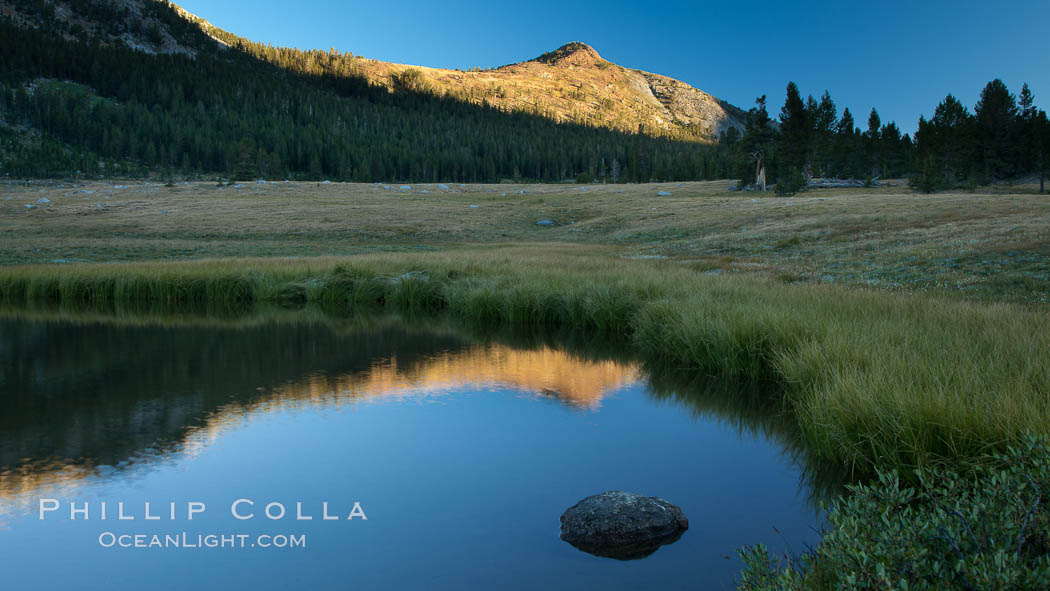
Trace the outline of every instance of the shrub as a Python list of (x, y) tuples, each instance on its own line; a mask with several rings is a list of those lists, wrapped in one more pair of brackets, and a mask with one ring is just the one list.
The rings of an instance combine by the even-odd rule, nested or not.
[(1050, 579), (1050, 497), (1050, 457), (1045, 440), (1030, 438), (1024, 448), (1011, 448), (1006, 455), (997, 455), (971, 472), (959, 474), (944, 468), (918, 470), (914, 487), (901, 480), (895, 472), (880, 473), (876, 484), (850, 487), (848, 493), (828, 507), (828, 526), (819, 545), (802, 556), (777, 558), (761, 545), (738, 551), (746, 565), (737, 584), (741, 590), (863, 589), (900, 590), (988, 589), (1043, 590)]
[(780, 250), (793, 247), (799, 247), (803, 244), (801, 238), (797, 236), (794, 236), (790, 238), (784, 238), (777, 241), (774, 246), (775, 249)]
[(944, 187), (946, 183), (935, 161), (931, 158), (927, 158), (921, 167), (913, 176), (909, 178), (909, 186), (914, 190), (929, 194)]
[(776, 187), (776, 191), (778, 195), (793, 195), (806, 189), (806, 181), (801, 170), (795, 168), (790, 171), (785, 179), (778, 179)]

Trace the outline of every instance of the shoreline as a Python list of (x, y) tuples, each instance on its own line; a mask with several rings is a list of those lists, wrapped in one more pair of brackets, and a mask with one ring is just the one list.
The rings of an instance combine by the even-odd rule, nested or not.
[(627, 340), (637, 356), (680, 371), (778, 383), (779, 402), (799, 425), (803, 445), (821, 459), (867, 474), (875, 468), (901, 470), (932, 465), (964, 467), (1021, 442), (1026, 434), (1050, 435), (1050, 321), (1045, 314), (1006, 304), (989, 305), (954, 302), (933, 296), (850, 290), (833, 286), (786, 285), (749, 277), (712, 277), (670, 261), (612, 258), (585, 247), (576, 252), (561, 245), (525, 245), (413, 254), (398, 253), (311, 259), (235, 259), (186, 262), (0, 267), (0, 299), (12, 307), (41, 302), (101, 310), (128, 303), (173, 313), (203, 311), (231, 313), (265, 303), (293, 309), (312, 304), (346, 314), (360, 309), (446, 315), (485, 325), (585, 331)]

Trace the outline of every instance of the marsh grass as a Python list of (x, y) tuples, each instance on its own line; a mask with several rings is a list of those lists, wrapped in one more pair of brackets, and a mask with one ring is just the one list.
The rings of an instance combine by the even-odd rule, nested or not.
[(1025, 433), (1050, 434), (1050, 321), (1045, 314), (1015, 306), (952, 302), (928, 296), (909, 296), (803, 284), (791, 285), (750, 277), (712, 277), (669, 261), (620, 259), (603, 255), (602, 247), (508, 246), (440, 253), (387, 254), (291, 260), (229, 259), (197, 262), (18, 267), (0, 268), (0, 293), (9, 305), (44, 302), (91, 307), (143, 307), (168, 311), (213, 309), (230, 313), (266, 303), (295, 308), (312, 303), (350, 313), (363, 307), (424, 314), (439, 312), (474, 323), (531, 330), (576, 330), (628, 341), (635, 355), (675, 371), (771, 383), (769, 403), (795, 422), (801, 443), (815, 458), (854, 470), (970, 463), (1022, 440)]

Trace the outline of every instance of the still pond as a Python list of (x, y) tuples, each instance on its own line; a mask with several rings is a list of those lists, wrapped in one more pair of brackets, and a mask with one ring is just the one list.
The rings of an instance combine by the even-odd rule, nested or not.
[[(740, 567), (735, 549), (755, 542), (796, 553), (817, 540), (821, 523), (811, 471), (790, 444), (791, 433), (759, 393), (707, 379), (681, 379), (649, 370), (600, 339), (481, 335), (442, 322), (406, 323), (395, 318), (331, 319), (318, 314), (230, 319), (109, 317), (8, 312), (0, 317), (0, 545), (6, 589), (57, 589), (730, 589)], [(581, 498), (607, 490), (625, 490), (661, 497), (681, 506), (691, 525), (682, 537), (643, 559), (623, 561), (589, 555), (559, 540), (559, 515)]]

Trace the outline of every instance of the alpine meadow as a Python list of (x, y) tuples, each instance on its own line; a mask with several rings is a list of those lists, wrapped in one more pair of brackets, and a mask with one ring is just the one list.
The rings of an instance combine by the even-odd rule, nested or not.
[[(396, 5), (349, 9), (305, 1), (297, 12), (318, 26), (303, 32), (268, 11), (283, 3), (233, 1), (194, 11), (163, 0), (0, 0), (0, 466), (0, 549), (13, 563), (3, 579), (15, 588), (377, 589), (608, 588), (785, 590), (1046, 589), (1050, 568), (1050, 121), (1035, 92), (1050, 92), (1027, 35), (994, 33), (1012, 62), (968, 87), (984, 62), (954, 64), (909, 89), (902, 70), (927, 63), (899, 47), (879, 57), (895, 69), (842, 78), (822, 73), (857, 55), (842, 36), (867, 9), (825, 7), (809, 34), (823, 62), (814, 68), (804, 43), (772, 49), (784, 30), (725, 37), (701, 23), (710, 13), (742, 26), (744, 9), (671, 3), (658, 16), (629, 3), (566, 7), (546, 33), (504, 7)], [(239, 20), (320, 46), (391, 41), (435, 55), (430, 65), (250, 40), (212, 24)], [(568, 40), (500, 66), (506, 48), (482, 49), (486, 21), (516, 43), (569, 30), (604, 39), (609, 48)], [(644, 45), (649, 68), (719, 79), (719, 97), (682, 80), (610, 61)], [(653, 41), (609, 41), (616, 19), (635, 19), (637, 30), (674, 31)], [(663, 48), (734, 43), (684, 69)], [(478, 67), (438, 67), (462, 44), (477, 46)], [(328, 40), (322, 22), (343, 18), (354, 35)], [(926, 9), (892, 6), (891, 30)], [(928, 109), (896, 122), (881, 114), (906, 112), (922, 100)], [(415, 26), (433, 20), (436, 47)], [(966, 32), (981, 18), (952, 15)], [(739, 107), (720, 95), (759, 97)], [(53, 569), (56, 552), (78, 568)], [(869, 110), (865, 92), (888, 103)], [(1041, 6), (1027, 20), (1047, 22)]]

